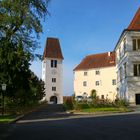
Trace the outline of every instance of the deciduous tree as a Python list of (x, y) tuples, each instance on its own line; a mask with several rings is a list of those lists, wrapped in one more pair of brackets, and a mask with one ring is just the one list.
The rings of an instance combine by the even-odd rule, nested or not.
[[(39, 47), (39, 44), (37, 40), (39, 36), (43, 29), (42, 30), (41, 18), (45, 19), (46, 15), (50, 14), (49, 13), (47, 9), (50, 0), (1, 0), (0, 3), (0, 84), (2, 83), (6, 83), (7, 85), (7, 96), (10, 98), (17, 99), (21, 101), (22, 98), (24, 103), (27, 98), (34, 95), (32, 94), (34, 87), (37, 93), (40, 87), (41, 89), (39, 81), (31, 78), (33, 74), (32, 73), (30, 69), (29, 70), (30, 63), (36, 56), (41, 58), (41, 56), (37, 54), (34, 53), (35, 49)], [(35, 83), (37, 84), (38, 82), (39, 86), (35, 85)], [(37, 86), (36, 88), (33, 86)]]

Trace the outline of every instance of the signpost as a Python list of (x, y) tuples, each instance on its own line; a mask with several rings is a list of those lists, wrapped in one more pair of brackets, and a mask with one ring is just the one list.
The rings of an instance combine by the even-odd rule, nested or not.
[(6, 84), (2, 84), (2, 90), (5, 91), (6, 89)]
[(2, 95), (2, 101), (3, 99), (2, 106), (2, 114), (3, 116), (5, 111), (4, 100), (4, 93), (6, 90), (6, 84), (3, 83), (2, 86), (2, 92), (3, 90)]

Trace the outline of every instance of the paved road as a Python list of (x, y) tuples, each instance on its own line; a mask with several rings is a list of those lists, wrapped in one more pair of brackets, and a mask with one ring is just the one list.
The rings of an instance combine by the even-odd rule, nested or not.
[[(55, 111), (54, 106), (49, 106), (48, 110), (47, 112), (45, 107), (39, 111), (30, 114), (25, 117), (12, 126), (10, 134), (7, 138), (7, 140), (140, 140), (140, 114), (121, 115), (113, 116), (106, 116), (100, 117), (88, 116), (84, 117), (78, 116), (73, 116), (66, 114), (65, 113), (61, 107), (59, 108), (59, 106)], [(61, 108), (62, 110), (58, 111)]]

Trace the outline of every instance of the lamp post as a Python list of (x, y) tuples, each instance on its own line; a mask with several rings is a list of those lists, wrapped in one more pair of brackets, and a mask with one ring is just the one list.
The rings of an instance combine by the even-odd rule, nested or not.
[(6, 90), (6, 84), (2, 84), (2, 92), (3, 90), (2, 95), (2, 101), (3, 99), (2, 106), (2, 115), (4, 115), (5, 108), (4, 105), (4, 93)]

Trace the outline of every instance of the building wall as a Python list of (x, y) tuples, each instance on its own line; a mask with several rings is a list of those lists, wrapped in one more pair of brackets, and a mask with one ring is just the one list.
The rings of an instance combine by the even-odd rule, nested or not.
[[(116, 94), (116, 85), (112, 85), (112, 80), (115, 79), (116, 81), (117, 77), (115, 67), (114, 65), (114, 67), (110, 67), (94, 69), (76, 71), (74, 73), (74, 92), (76, 96), (81, 95), (82, 97), (84, 93), (87, 93), (87, 96), (90, 96), (91, 94), (91, 90), (95, 89), (97, 92), (97, 97), (98, 95), (100, 99), (103, 94), (105, 99), (107, 98), (111, 100), (115, 100)], [(87, 82), (87, 86), (83, 86), (83, 82), (85, 81)], [(98, 75), (96, 75), (96, 71), (100, 71), (100, 74)], [(96, 83), (96, 81), (99, 81), (100, 85), (97, 86)], [(84, 72), (87, 72), (87, 76), (84, 75)]]
[[(132, 43), (133, 38), (140, 38), (140, 33), (138, 32), (132, 31), (128, 31), (130, 32), (125, 32), (121, 38), (116, 48), (116, 62), (117, 74), (118, 76), (117, 81), (118, 93), (120, 97), (125, 99), (129, 101), (131, 104), (135, 104), (136, 103), (135, 94), (136, 94), (140, 93), (140, 77), (138, 76), (134, 76), (134, 63), (140, 63), (140, 51), (134, 51), (133, 48), (133, 41)], [(124, 42), (125, 40), (125, 44), (124, 46)], [(126, 64), (126, 68), (125, 66)]]
[[(62, 77), (63, 79), (62, 75), (63, 71), (62, 68), (63, 70), (62, 60), (60, 59), (52, 59), (46, 58), (48, 59), (44, 59), (42, 62), (42, 79), (45, 83), (45, 91), (46, 97), (45, 95), (44, 100), (48, 100), (46, 101), (50, 102), (50, 97), (52, 96), (56, 96), (57, 98), (58, 104), (59, 104), (63, 103), (63, 99), (62, 86)], [(57, 68), (52, 68), (51, 65), (51, 60), (57, 60)], [(54, 82), (56, 83), (52, 82), (52, 78), (56, 78), (56, 82)], [(52, 87), (56, 87), (56, 91), (52, 91)]]

